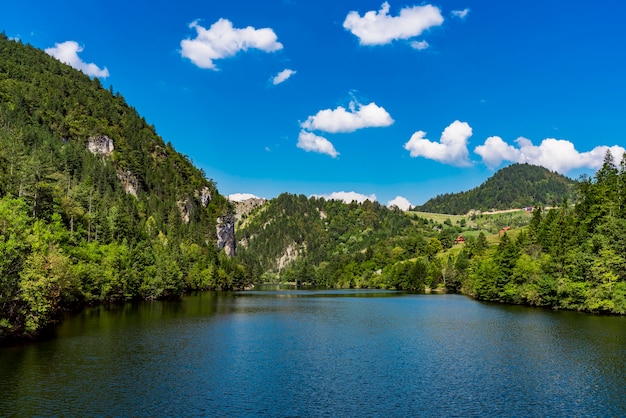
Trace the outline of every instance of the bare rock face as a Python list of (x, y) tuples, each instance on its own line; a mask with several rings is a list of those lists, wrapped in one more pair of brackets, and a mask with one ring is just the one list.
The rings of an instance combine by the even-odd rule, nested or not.
[(193, 209), (192, 200), (188, 197), (181, 201), (177, 201), (177, 204), (183, 223), (188, 224), (190, 221)]
[(137, 198), (139, 190), (139, 182), (137, 178), (129, 171), (123, 171), (118, 169), (116, 172), (117, 177), (127, 194), (130, 194)]
[(235, 229), (235, 214), (229, 213), (217, 219), (216, 231), (217, 233), (217, 246), (220, 250), (223, 248), (227, 256), (231, 257), (235, 256), (236, 252)]
[(286, 267), (294, 261), (297, 260), (300, 255), (300, 250), (297, 244), (293, 242), (285, 249), (281, 257), (277, 259), (277, 268), (279, 271)]
[(206, 208), (209, 202), (211, 201), (212, 197), (210, 190), (207, 186), (205, 186), (200, 190), (195, 192), (195, 197), (199, 199), (202, 206)]
[(252, 198), (238, 202), (234, 202), (235, 209), (236, 213), (235, 216), (237, 221), (238, 221), (246, 217), (252, 212), (259, 207), (264, 205), (268, 200), (261, 198)]
[[(102, 157), (109, 157), (113, 152), (115, 148), (114, 145), (113, 140), (106, 135), (99, 135), (88, 138), (87, 148), (93, 154)], [(131, 172), (118, 169), (116, 169), (116, 175), (127, 194), (130, 194), (137, 198), (139, 189), (139, 181)]]
[(91, 153), (96, 155), (105, 157), (109, 156), (113, 153), (114, 149), (114, 144), (112, 139), (105, 135), (100, 135), (98, 136), (90, 137), (88, 140), (88, 148)]

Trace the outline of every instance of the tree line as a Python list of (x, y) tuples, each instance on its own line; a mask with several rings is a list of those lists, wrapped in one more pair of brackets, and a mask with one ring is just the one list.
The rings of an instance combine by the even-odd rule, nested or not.
[(471, 259), (468, 264), (455, 269), (455, 273), (461, 277), (463, 291), (479, 299), (585, 311), (626, 314), (626, 155), (622, 157), (620, 165), (615, 165), (613, 156), (608, 150), (602, 166), (592, 177), (581, 178), (578, 188), (578, 200), (574, 203), (565, 201), (557, 208), (545, 211), (540, 208), (534, 211), (530, 225), (514, 239), (505, 234), (497, 246), (481, 254), (474, 254), (470, 246), (458, 257)]
[[(605, 313), (626, 314), (626, 157), (617, 165), (608, 151), (603, 165), (594, 176), (580, 178), (575, 190), (576, 201), (563, 200), (553, 208), (535, 207), (528, 223), (494, 235), (482, 230), (477, 232), (448, 222), (438, 223), (387, 208), (375, 202), (351, 203), (284, 194), (254, 213), (238, 227), (238, 239), (245, 244), (240, 249), (242, 262), (267, 281), (284, 281), (336, 287), (370, 287), (422, 291), (430, 288), (467, 294), (481, 300)], [(464, 235), (464, 243), (455, 245), (454, 240), (460, 234)]]

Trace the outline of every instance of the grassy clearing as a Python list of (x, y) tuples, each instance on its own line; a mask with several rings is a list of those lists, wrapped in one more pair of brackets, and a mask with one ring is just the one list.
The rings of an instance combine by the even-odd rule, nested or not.
[(458, 227), (462, 227), (462, 232), (469, 235), (476, 234), (481, 231), (488, 235), (491, 234), (496, 234), (504, 227), (518, 228), (527, 225), (532, 216), (531, 212), (520, 209), (516, 210), (493, 212), (483, 213), (479, 215), (455, 215), (436, 213), (421, 212), (411, 211), (406, 213), (413, 218), (421, 218), (426, 219), (434, 223), (443, 225), (447, 223), (451, 226)]
[[(507, 234), (511, 239), (516, 239), (520, 232), (526, 228), (533, 214), (522, 209), (514, 210), (484, 213), (474, 216), (433, 213), (411, 211), (406, 213), (411, 217), (415, 218), (419, 217), (428, 220), (435, 224), (448, 225), (458, 228), (459, 234), (467, 238), (472, 237), (476, 238), (482, 231), (485, 235), (489, 245), (497, 245), (500, 241), (503, 228), (508, 227)], [(455, 255), (461, 249), (464, 244), (457, 244), (443, 254), (450, 255)], [(465, 226), (461, 227), (463, 223), (462, 220), (465, 220)]]
[(465, 215), (453, 215), (437, 213), (420, 212), (414, 211), (410, 211), (406, 213), (410, 216), (417, 217), (426, 219), (431, 220), (436, 223), (440, 223), (442, 224), (449, 219), (453, 225), (459, 222), (463, 219), (469, 220), (469, 217)]

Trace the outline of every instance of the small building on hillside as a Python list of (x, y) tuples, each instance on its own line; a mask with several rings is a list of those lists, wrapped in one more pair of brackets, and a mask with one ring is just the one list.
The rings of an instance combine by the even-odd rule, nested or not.
[(460, 235), (455, 239), (454, 244), (466, 243), (465, 242), (464, 236)]
[(505, 233), (512, 228), (509, 226), (505, 226), (505, 227), (501, 229), (498, 233), (498, 236), (500, 236), (500, 235)]

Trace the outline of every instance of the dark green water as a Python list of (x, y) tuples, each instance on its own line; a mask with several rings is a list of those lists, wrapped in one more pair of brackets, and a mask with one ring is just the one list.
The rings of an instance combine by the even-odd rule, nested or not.
[(277, 289), (239, 293), (204, 293), (174, 302), (149, 302), (108, 309), (91, 309), (64, 321), (48, 341), (0, 349), (0, 416), (446, 416), (626, 416), (626, 319), (478, 303), (465, 297), (453, 295), (415, 295), (376, 291), (282, 291)]

